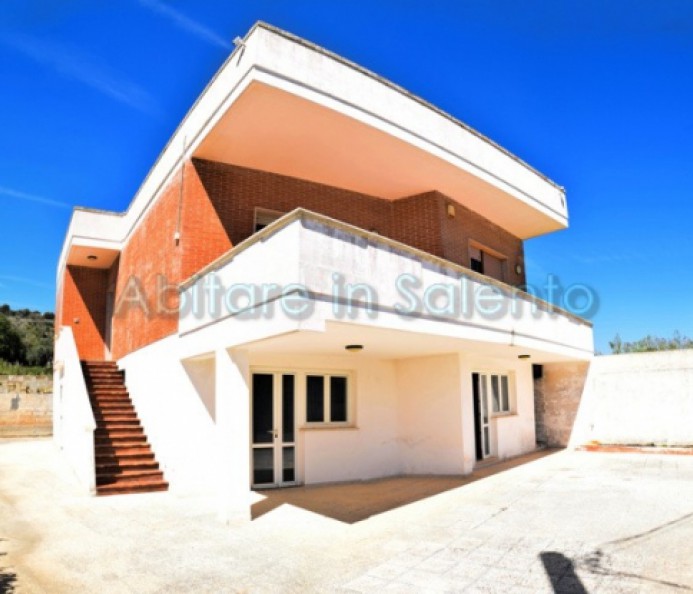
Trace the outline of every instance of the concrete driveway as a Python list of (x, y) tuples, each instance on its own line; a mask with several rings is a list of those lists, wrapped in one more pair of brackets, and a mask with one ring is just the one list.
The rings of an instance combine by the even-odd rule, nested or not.
[(254, 520), (243, 526), (224, 526), (216, 518), (214, 501), (166, 493), (93, 498), (83, 496), (50, 441), (5, 441), (0, 441), (0, 592), (167, 592), (481, 592), (693, 592), (693, 456), (561, 452), (531, 457), (480, 473), (472, 479), (436, 478), (392, 479), (373, 483), (288, 490), (258, 494), (253, 510)]

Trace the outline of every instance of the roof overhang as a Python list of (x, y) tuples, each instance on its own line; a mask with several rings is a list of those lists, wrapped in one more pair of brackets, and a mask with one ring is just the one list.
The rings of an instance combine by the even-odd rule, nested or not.
[[(567, 223), (561, 191), (547, 184), (550, 196), (524, 191), (513, 170), (519, 165), (511, 159), (497, 165), (480, 163), (482, 155), (475, 161), (442, 149), (434, 140), (417, 137), (386, 121), (376, 121), (365, 112), (345, 113), (344, 105), (330, 97), (320, 96), (263, 72), (255, 72), (242, 91), (197, 147), (195, 157), (257, 169), (308, 180), (390, 200), (436, 190), (478, 213), (519, 237), (525, 239), (563, 228)], [(450, 123), (452, 135), (462, 130)], [(482, 140), (473, 138), (476, 143), (487, 144)]]
[[(313, 356), (328, 357), (349, 354), (355, 357), (383, 359), (405, 359), (415, 357), (435, 356), (453, 353), (472, 353), (477, 357), (500, 359), (511, 362), (523, 360), (536, 364), (573, 361), (571, 357), (563, 353), (553, 352), (540, 348), (496, 343), (418, 332), (413, 328), (403, 330), (364, 324), (356, 322), (328, 321), (320, 331), (301, 329), (250, 342), (239, 347), (251, 354), (269, 355), (290, 353), (294, 356)], [(350, 354), (345, 347), (354, 344), (362, 345), (363, 350)]]
[(66, 265), (103, 269), (110, 268), (122, 250), (125, 234), (125, 223), (123, 215), (111, 212), (81, 208), (75, 208), (72, 215), (59, 261), (58, 268), (57, 284), (60, 285), (63, 270)]
[(265, 24), (257, 22), (208, 84), (170, 139), (124, 214), (90, 213), (96, 224), (84, 226), (84, 210), (75, 211), (58, 267), (59, 271), (67, 264), (77, 235), (92, 238), (93, 245), (82, 239), (81, 245), (99, 247), (104, 237), (120, 250), (150, 207), (188, 159), (196, 156), (307, 179), (388, 199), (395, 199), (436, 189), (524, 239), (567, 227), (568, 215), (563, 189), (503, 148), (461, 122), (401, 88), (363, 68), (302, 39)]

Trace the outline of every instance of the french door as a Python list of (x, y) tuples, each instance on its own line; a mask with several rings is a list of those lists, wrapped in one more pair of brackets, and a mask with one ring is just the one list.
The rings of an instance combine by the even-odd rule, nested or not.
[(472, 377), (473, 381), (473, 389), (475, 420), (476, 457), (478, 461), (491, 456), (492, 452), (490, 415), (491, 408), (490, 403), (489, 376), (485, 374), (474, 373)]
[(291, 485), (296, 483), (295, 398), (296, 379), (294, 374), (278, 373), (252, 373), (252, 394), (251, 447), (252, 487), (266, 488)]

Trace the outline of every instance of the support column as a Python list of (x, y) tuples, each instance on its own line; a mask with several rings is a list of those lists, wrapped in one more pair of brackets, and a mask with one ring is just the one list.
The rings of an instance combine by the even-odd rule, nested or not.
[(472, 366), (464, 354), (460, 354), (460, 389), (462, 420), (463, 462), (463, 470), (464, 474), (468, 474), (472, 472), (476, 463), (475, 424), (473, 398), (472, 373)]
[(215, 386), (219, 456), (218, 470), (220, 474), (220, 500), (219, 511), (222, 521), (229, 523), (236, 523), (250, 520), (251, 493), (250, 488), (250, 410), (249, 367), (247, 354), (239, 351), (230, 353), (227, 349), (218, 349), (215, 354)]

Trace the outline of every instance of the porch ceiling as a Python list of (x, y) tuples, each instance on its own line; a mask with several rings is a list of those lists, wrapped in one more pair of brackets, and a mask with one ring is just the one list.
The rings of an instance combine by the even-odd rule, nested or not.
[(354, 118), (304, 98), (255, 80), (247, 87), (200, 144), (194, 153), (196, 157), (263, 170), (313, 181), (391, 200), (433, 190), (439, 191), (524, 239), (566, 227), (564, 215), (547, 211), (537, 203), (527, 202), (476, 176), (462, 167)]
[(67, 257), (67, 264), (69, 265), (93, 268), (104, 269), (110, 268), (120, 252), (119, 250), (106, 248), (77, 245), (71, 245)]
[[(539, 350), (499, 343), (482, 342), (428, 334), (375, 327), (353, 323), (327, 322), (325, 332), (304, 330), (287, 333), (243, 345), (250, 353), (267, 354), (321, 355), (326, 356), (347, 355), (355, 357), (369, 357), (381, 359), (399, 359), (464, 352), (483, 357), (514, 360), (520, 355), (530, 355), (529, 361), (536, 364), (572, 360), (567, 357)], [(345, 345), (363, 344), (363, 351), (351, 353), (345, 350)]]

